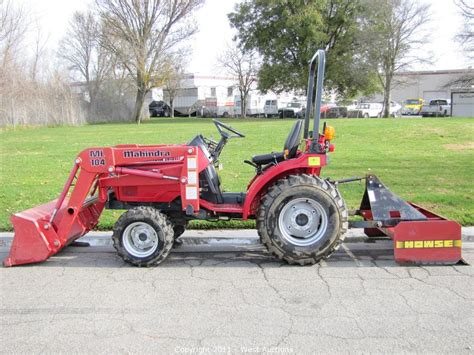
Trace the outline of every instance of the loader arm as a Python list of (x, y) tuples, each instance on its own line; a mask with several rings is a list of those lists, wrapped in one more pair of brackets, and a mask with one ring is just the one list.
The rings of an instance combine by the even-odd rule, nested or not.
[(58, 199), (22, 212), (12, 215), (11, 220), (15, 231), (15, 235), (9, 255), (4, 261), (5, 266), (19, 265), (44, 261), (97, 226), (101, 214), (107, 201), (109, 191), (113, 190), (123, 201), (148, 202), (170, 202), (180, 197), (182, 210), (194, 213), (199, 211), (199, 183), (198, 174), (207, 166), (199, 148), (185, 145), (167, 146), (158, 145), (154, 146), (123, 145), (109, 148), (89, 148), (79, 154)]

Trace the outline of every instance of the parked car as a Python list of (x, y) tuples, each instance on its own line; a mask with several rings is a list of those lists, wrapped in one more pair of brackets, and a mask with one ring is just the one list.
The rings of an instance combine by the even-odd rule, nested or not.
[(325, 118), (340, 118), (347, 117), (348, 111), (346, 107), (341, 106), (338, 106), (334, 107), (329, 107), (327, 111), (323, 112), (322, 113), (322, 117)]
[(266, 100), (264, 106), (264, 115), (265, 117), (269, 117), (278, 116), (278, 101), (275, 99), (271, 100)]
[(271, 117), (278, 117), (279, 115), (279, 110), (287, 107), (288, 103), (291, 100), (285, 99), (280, 99), (276, 98), (274, 99), (269, 99), (265, 101), (264, 108), (264, 116), (268, 118)]
[(450, 115), (451, 109), (451, 104), (450, 100), (444, 99), (434, 99), (436, 100), (431, 100), (428, 105), (423, 105), (421, 111), (421, 115), (424, 117), (433, 116), (437, 117), (440, 116), (444, 117)]
[(152, 101), (149, 105), (149, 113), (151, 117), (169, 117), (170, 115), (171, 110), (168, 104), (167, 104), (163, 101)]
[(321, 106), (320, 112), (322, 117), (326, 117), (323, 115), (326, 115), (329, 111), (332, 108), (337, 106), (336, 104), (332, 103), (325, 103), (323, 102)]
[(383, 106), (381, 103), (359, 103), (354, 110), (350, 110), (348, 111), (348, 115), (347, 117), (359, 118), (380, 117), (382, 112)]
[(402, 115), (419, 115), (421, 111), (422, 107), (424, 103), (424, 100), (420, 98), (416, 99), (409, 99), (405, 100), (402, 110)]
[(304, 118), (305, 112), (306, 109), (304, 104), (300, 102), (289, 102), (286, 107), (278, 110), (278, 116), (281, 118)]

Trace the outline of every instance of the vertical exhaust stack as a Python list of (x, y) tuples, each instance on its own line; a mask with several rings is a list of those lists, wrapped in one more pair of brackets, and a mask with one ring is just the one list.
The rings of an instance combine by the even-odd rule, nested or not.
[[(313, 100), (314, 102), (314, 118), (312, 140), (317, 142), (319, 138), (319, 128), (321, 113), (322, 95), (325, 66), (325, 51), (322, 49), (318, 49), (311, 60), (309, 68), (309, 74), (307, 94), (307, 101), (304, 126), (304, 137), (305, 139), (309, 138), (309, 125), (310, 117), (313, 106)], [(315, 81), (316, 76), (316, 92), (313, 96)], [(311, 146), (317, 147), (317, 144)]]

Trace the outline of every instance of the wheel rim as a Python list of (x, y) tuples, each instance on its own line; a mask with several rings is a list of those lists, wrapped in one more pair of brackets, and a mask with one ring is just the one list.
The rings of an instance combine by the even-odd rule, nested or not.
[(279, 228), (283, 238), (292, 244), (299, 246), (305, 246), (313, 244), (322, 238), (328, 227), (328, 217), (326, 211), (320, 203), (312, 199), (304, 198), (299, 198), (291, 201), (284, 206), (279, 215)]
[(123, 245), (126, 251), (135, 257), (143, 258), (152, 255), (157, 249), (159, 244), (159, 240), (158, 235), (156, 231), (152, 226), (147, 223), (143, 222), (134, 222), (127, 226), (123, 234)]

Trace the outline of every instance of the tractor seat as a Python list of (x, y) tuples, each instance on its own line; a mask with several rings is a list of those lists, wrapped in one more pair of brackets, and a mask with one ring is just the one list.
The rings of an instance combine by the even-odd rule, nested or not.
[(284, 152), (278, 152), (276, 153), (272, 152), (272, 153), (253, 156), (252, 158), (252, 162), (257, 165), (263, 165), (268, 164), (272, 162), (277, 163), (282, 161), (285, 160), (285, 156)]
[(297, 120), (293, 126), (289, 134), (285, 143), (284, 148), (282, 152), (274, 152), (266, 154), (258, 155), (252, 157), (252, 163), (258, 166), (260, 166), (272, 163), (276, 164), (286, 159), (290, 159), (295, 157), (297, 152), (300, 141), (301, 129), (303, 124), (303, 120)]

